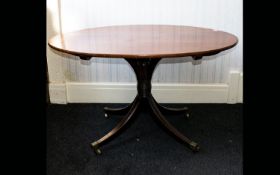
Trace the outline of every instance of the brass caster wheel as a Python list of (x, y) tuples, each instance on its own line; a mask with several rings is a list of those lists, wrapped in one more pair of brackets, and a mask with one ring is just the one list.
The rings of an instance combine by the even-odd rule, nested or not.
[(100, 149), (98, 148), (96, 149), (94, 149), (94, 151), (97, 155), (101, 155), (102, 153)]
[(190, 114), (188, 113), (185, 114), (186, 118), (190, 118)]
[(95, 142), (94, 141), (91, 145), (94, 151), (97, 155), (101, 155), (102, 153), (98, 145), (99, 144)]
[(193, 142), (191, 142), (190, 145), (191, 150), (194, 152), (198, 152), (200, 149), (199, 145), (197, 143)]
[(106, 112), (104, 115), (105, 118), (108, 118), (109, 116)]

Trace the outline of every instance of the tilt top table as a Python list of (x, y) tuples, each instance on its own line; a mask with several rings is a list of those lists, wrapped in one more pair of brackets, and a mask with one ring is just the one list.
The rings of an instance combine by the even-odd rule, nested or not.
[(137, 82), (137, 89), (138, 93), (132, 103), (126, 107), (122, 108), (104, 108), (106, 118), (110, 114), (123, 114), (124, 116), (116, 126), (104, 136), (91, 144), (96, 154), (101, 154), (100, 145), (109, 140), (118, 133), (139, 110), (143, 105), (147, 105), (159, 122), (178, 139), (187, 145), (191, 150), (196, 151), (200, 149), (199, 145), (185, 136), (172, 125), (168, 121), (162, 113), (166, 112), (183, 113), (187, 114), (188, 108), (169, 108), (158, 104), (152, 95), (151, 90), (152, 86), (151, 81), (154, 70), (159, 61), (163, 58), (171, 59), (175, 57), (191, 56), (195, 60), (200, 59), (204, 56), (209, 56), (234, 47), (238, 41), (237, 37), (231, 34), (221, 31), (215, 31), (210, 29), (186, 26), (162, 25), (126, 25), (122, 26), (111, 26), (87, 29), (58, 35), (49, 40), (48, 45), (54, 49), (66, 53), (78, 56), (84, 60), (88, 60), (92, 57), (123, 58), (130, 64), (136, 74)]

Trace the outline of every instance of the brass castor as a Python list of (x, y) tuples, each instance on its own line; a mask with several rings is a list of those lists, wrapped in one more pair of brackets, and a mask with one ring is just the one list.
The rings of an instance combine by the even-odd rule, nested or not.
[(101, 155), (102, 153), (99, 147), (97, 142), (93, 142), (91, 145), (94, 150), (94, 151), (97, 155)]
[(104, 115), (105, 118), (108, 118), (109, 116), (106, 112)]
[(190, 114), (188, 113), (184, 114), (186, 115), (186, 118), (190, 118)]
[(195, 142), (191, 142), (190, 144), (190, 148), (191, 148), (193, 152), (198, 152), (200, 149), (199, 145)]

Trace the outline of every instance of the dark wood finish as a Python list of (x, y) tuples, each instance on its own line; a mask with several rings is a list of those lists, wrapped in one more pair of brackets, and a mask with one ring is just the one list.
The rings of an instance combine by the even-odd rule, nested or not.
[(133, 103), (131, 103), (131, 104), (125, 107), (119, 108), (114, 108), (106, 107), (104, 108), (105, 116), (106, 117), (108, 117), (108, 114), (124, 114), (128, 112)]
[(109, 132), (104, 136), (98, 140), (94, 142), (91, 144), (94, 149), (94, 150), (97, 154), (101, 154), (101, 150), (99, 148), (100, 145), (107, 141), (119, 132), (128, 122), (134, 115), (140, 104), (140, 100), (139, 102), (138, 97), (137, 95), (136, 97), (128, 112), (122, 120)]
[(162, 106), (156, 102), (151, 92), (151, 81), (154, 70), (156, 66), (160, 59), (125, 59), (130, 64), (134, 71), (136, 75), (137, 79), (137, 91), (138, 93), (132, 104), (124, 108), (104, 108), (105, 112), (114, 113), (118, 114), (128, 111), (124, 118), (117, 124), (118, 125), (100, 139), (92, 143), (94, 150), (97, 154), (101, 154), (100, 145), (112, 138), (115, 135), (135, 116), (138, 110), (139, 106), (148, 106), (160, 123), (170, 132), (178, 139), (189, 146), (193, 151), (198, 151), (200, 148), (197, 143), (191, 140), (178, 131), (175, 127), (171, 125), (161, 112), (160, 109), (165, 111), (172, 112), (185, 112), (189, 109), (185, 108), (181, 108), (177, 109), (175, 108), (169, 108)]
[(234, 35), (221, 31), (215, 31), (210, 29), (186, 26), (158, 25), (129, 25), (127, 26), (112, 26), (87, 29), (55, 36), (56, 37), (51, 38), (48, 43), (51, 48), (67, 53), (79, 56), (83, 59), (87, 60), (93, 57), (127, 58), (166, 58), (188, 56), (193, 56), (196, 60), (203, 56), (217, 54), (217, 53), (230, 48), (236, 45), (238, 40)]
[[(186, 113), (186, 115), (189, 113), (187, 113), (189, 109), (186, 107), (180, 108), (176, 108), (166, 107), (161, 105), (157, 103), (156, 102), (157, 107), (163, 112), (172, 113)], [(155, 97), (152, 97), (153, 101), (157, 102), (156, 101), (154, 98)]]
[(109, 132), (104, 136), (91, 144), (97, 154), (102, 154), (99, 146), (112, 138), (124, 128), (127, 124), (136, 114), (140, 106), (147, 106), (153, 113), (156, 119), (171, 133), (178, 139), (189, 146), (193, 151), (198, 151), (200, 148), (197, 143), (191, 140), (185, 136), (169, 123), (167, 119), (163, 116), (162, 112), (187, 112), (189, 108), (168, 108), (161, 105), (156, 102), (151, 93), (152, 86), (151, 81), (154, 70), (161, 58), (168, 58), (186, 56), (191, 56), (196, 60), (200, 59), (204, 56), (212, 55), (233, 47), (237, 44), (238, 40), (234, 35), (220, 31), (216, 31), (209, 29), (185, 26), (157, 25), (132, 25), (128, 26), (113, 26), (88, 29), (60, 35), (51, 38), (48, 43), (51, 48), (67, 53), (79, 56), (82, 60), (88, 60), (92, 57), (124, 58), (132, 66), (137, 78), (137, 95), (133, 102), (128, 106), (123, 108), (104, 108), (106, 118), (110, 114), (125, 114), (124, 118)]

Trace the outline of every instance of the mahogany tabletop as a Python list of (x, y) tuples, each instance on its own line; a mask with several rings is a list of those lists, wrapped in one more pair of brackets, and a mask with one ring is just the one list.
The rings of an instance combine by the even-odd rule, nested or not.
[(211, 29), (187, 26), (163, 25), (124, 25), (122, 26), (110, 26), (86, 29), (57, 35), (49, 39), (48, 44), (53, 49), (66, 53), (82, 57), (97, 57), (120, 58), (167, 58), (187, 56), (199, 57), (216, 54), (220, 52), (234, 47), (238, 41), (237, 37), (229, 33), (221, 31), (216, 31)]

